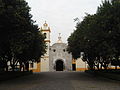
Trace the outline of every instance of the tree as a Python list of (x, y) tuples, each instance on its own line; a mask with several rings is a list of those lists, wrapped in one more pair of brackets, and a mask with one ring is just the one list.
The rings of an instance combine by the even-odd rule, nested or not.
[(110, 2), (109, 1), (105, 1), (99, 6), (97, 11), (96, 14), (92, 15), (87, 14), (81, 23), (77, 23), (76, 30), (71, 35), (68, 39), (68, 51), (71, 52), (72, 52), (73, 57), (76, 58), (80, 57), (80, 52), (84, 52), (85, 53), (85, 57), (84, 57), (88, 64), (91, 69), (94, 69), (95, 67), (95, 66), (99, 69), (101, 64), (101, 70), (103, 66), (106, 70), (109, 64), (113, 59), (115, 57), (117, 60), (118, 61), (120, 55), (119, 51), (120, 52), (119, 46), (120, 42), (120, 21), (119, 23), (120, 18), (119, 13), (120, 15), (120, 4), (119, 0), (118, 1), (114, 1), (114, 0)]
[(45, 46), (44, 37), (39, 30), (37, 25), (34, 25), (34, 21), (30, 18), (32, 18), (32, 15), (29, 13), (30, 9), (30, 8), (25, 0), (0, 0), (0, 54), (1, 58), (0, 60), (6, 61), (6, 64), (9, 60), (10, 62), (10, 64), (14, 71), (15, 66), (18, 62), (21, 64), (25, 65), (30, 61), (38, 61), (38, 58), (45, 53)]

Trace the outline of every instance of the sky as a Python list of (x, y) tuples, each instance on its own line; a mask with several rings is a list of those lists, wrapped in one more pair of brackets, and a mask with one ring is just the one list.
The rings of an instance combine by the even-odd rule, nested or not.
[(25, 0), (27, 1), (29, 6), (31, 7), (31, 11), (30, 12), (33, 16), (33, 18), (32, 19), (36, 21), (36, 24), (40, 27), (44, 24), (45, 20), (47, 22), (51, 29), (51, 45), (57, 42), (59, 34), (60, 33), (61, 33), (62, 41), (65, 43), (67, 43), (68, 36), (69, 37), (71, 34), (75, 30), (76, 22), (74, 22), (74, 19), (78, 17), (80, 21), (82, 21), (85, 15), (85, 13), (94, 14), (96, 13), (97, 8), (102, 2), (102, 0)]

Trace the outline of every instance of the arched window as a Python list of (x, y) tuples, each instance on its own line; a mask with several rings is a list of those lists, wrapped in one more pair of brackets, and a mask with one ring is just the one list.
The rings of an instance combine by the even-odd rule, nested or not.
[(45, 38), (47, 38), (47, 34), (45, 32), (44, 34)]

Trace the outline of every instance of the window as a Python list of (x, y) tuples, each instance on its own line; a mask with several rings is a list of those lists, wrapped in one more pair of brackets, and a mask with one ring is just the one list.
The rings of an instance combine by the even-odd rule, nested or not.
[(47, 38), (46, 34), (47, 35), (48, 34), (44, 33), (45, 38)]
[(62, 50), (65, 52), (65, 49)]
[(57, 50), (53, 49), (53, 53), (54, 52)]

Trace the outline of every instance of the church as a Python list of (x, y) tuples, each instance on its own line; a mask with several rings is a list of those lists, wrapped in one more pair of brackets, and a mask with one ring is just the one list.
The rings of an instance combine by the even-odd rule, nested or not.
[(58, 40), (58, 41), (51, 46), (50, 45), (51, 40), (50, 39), (50, 35), (51, 31), (50, 28), (46, 22), (45, 22), (41, 28), (39, 29), (43, 34), (44, 36), (45, 34), (45, 41), (47, 46), (45, 55), (40, 58), (40, 62), (39, 63), (35, 62), (37, 63), (32, 63), (32, 61), (29, 65), (29, 70), (32, 70), (34, 72), (47, 72), (52, 71), (50, 72), (57, 71), (84, 71), (86, 69), (86, 65), (85, 62), (82, 61), (81, 58), (80, 58), (76, 60), (73, 59), (71, 53), (68, 53), (67, 50), (67, 44), (62, 42), (62, 39), (59, 33)]

